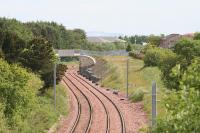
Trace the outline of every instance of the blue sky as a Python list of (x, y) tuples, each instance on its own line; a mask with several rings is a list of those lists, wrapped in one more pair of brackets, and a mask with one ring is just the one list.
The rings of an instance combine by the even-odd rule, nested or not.
[(46, 21), (55, 21), (64, 25), (68, 28), (81, 28), (87, 31), (99, 31), (111, 33), (119, 33), (131, 35), (138, 34), (158, 34), (165, 33), (163, 34), (176, 33), (188, 33), (193, 32), (200, 31), (200, 0), (0, 0), (0, 16), (3, 17), (15, 18), (24, 22), (29, 21), (43, 20)]

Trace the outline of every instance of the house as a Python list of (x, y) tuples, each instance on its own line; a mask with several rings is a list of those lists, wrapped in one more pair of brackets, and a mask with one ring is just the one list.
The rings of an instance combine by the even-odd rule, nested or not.
[(181, 35), (179, 34), (171, 34), (169, 35), (168, 35), (163, 38), (162, 37), (161, 43), (159, 47), (165, 48), (169, 48), (173, 47), (176, 42), (181, 39)]
[(176, 41), (177, 43), (180, 39), (185, 38), (193, 39), (194, 35), (193, 33), (189, 33), (191, 34), (186, 34), (182, 35), (178, 34), (172, 34), (168, 35), (163, 38), (162, 39), (160, 44), (159, 47), (164, 48), (172, 48), (176, 43)]

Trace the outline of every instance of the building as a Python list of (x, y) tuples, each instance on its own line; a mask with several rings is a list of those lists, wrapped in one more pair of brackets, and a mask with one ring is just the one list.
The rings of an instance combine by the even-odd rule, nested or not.
[(163, 38), (162, 37), (161, 44), (160, 43), (159, 47), (164, 48), (172, 48), (176, 43), (176, 41), (177, 43), (180, 39), (185, 38), (193, 39), (194, 35), (193, 33), (189, 33), (191, 34), (186, 34), (182, 35), (178, 34), (172, 34), (168, 35)]

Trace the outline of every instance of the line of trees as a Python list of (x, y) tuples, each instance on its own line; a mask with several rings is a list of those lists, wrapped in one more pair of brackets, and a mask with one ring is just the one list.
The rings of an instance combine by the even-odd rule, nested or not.
[(141, 35), (129, 36), (120, 36), (119, 39), (122, 39), (126, 41), (130, 44), (138, 44), (143, 45), (141, 44), (146, 43), (157, 46), (161, 44), (160, 43), (163, 36), (164, 37), (163, 33), (162, 35), (158, 36), (154, 35), (148, 35), (150, 36), (145, 35)]
[[(38, 123), (31, 123), (31, 119), (37, 122), (41, 119), (34, 119), (32, 118), (36, 116), (47, 117), (51, 114), (53, 118), (54, 116), (40, 105), (46, 107), (46, 105), (40, 103), (41, 99), (48, 99), (46, 98), (41, 98), (41, 97), (53, 83), (53, 66), (58, 57), (55, 56), (54, 47), (62, 44), (64, 48), (64, 44), (57, 42), (63, 40), (52, 39), (54, 35), (59, 37), (60, 33), (53, 33), (53, 28), (57, 26), (60, 27), (56, 24), (48, 29), (48, 25), (52, 25), (52, 23), (47, 24), (38, 28), (37, 29), (33, 22), (32, 24), (22, 23), (14, 19), (9, 19), (1, 18), (0, 21), (0, 87), (0, 132), (31, 132), (32, 128), (32, 124), (35, 125)], [(67, 68), (63, 65), (58, 65), (58, 80), (61, 79), (64, 72)], [(82, 30), (74, 30), (78, 37), (74, 40), (78, 41), (81, 36)], [(36, 30), (33, 32), (32, 30)], [(37, 129), (33, 130), (36, 131)]]
[(144, 60), (145, 66), (156, 66), (160, 68), (161, 72), (162, 79), (166, 87), (171, 90), (167, 95), (164, 102), (166, 111), (166, 116), (158, 120), (156, 127), (153, 128), (152, 132), (160, 132), (164, 133), (175, 132), (185, 133), (194, 132), (199, 132), (200, 128), (200, 120), (199, 122), (200, 116), (200, 109), (199, 111), (200, 105), (200, 73), (200, 33), (196, 33), (194, 39), (183, 39), (176, 43), (172, 49), (164, 49), (157, 47), (149, 45), (145, 47), (144, 54), (145, 52)]

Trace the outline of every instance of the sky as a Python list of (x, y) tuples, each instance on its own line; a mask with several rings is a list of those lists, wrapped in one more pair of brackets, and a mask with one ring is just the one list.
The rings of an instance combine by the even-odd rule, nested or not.
[(0, 0), (0, 17), (16, 18), (17, 19), (24, 22), (31, 21), (54, 21), (64, 25), (67, 29), (79, 28), (83, 29), (87, 32), (92, 34), (96, 32), (107, 33), (117, 33), (125, 35), (146, 34), (144, 35), (153, 34), (160, 34), (181, 33), (179, 34), (190, 33), (200, 31), (200, 0)]

